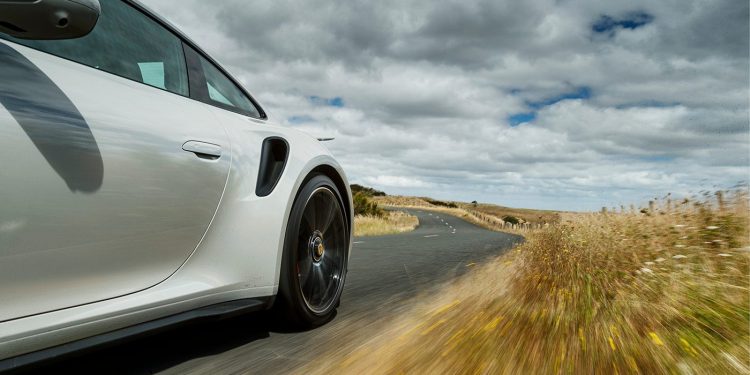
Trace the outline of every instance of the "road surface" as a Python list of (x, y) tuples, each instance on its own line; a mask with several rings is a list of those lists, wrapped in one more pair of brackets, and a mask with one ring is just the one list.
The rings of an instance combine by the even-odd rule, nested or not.
[(61, 373), (186, 374), (248, 373), (272, 374), (285, 373), (299, 366), (317, 359), (326, 348), (352, 345), (351, 333), (376, 334), (378, 325), (392, 316), (411, 307), (416, 297), (427, 298), (439, 291), (437, 286), (470, 270), (473, 265), (505, 251), (522, 240), (518, 236), (488, 231), (452, 216), (416, 210), (408, 210), (419, 217), (420, 225), (415, 231), (397, 235), (355, 238), (349, 266), (349, 271), (337, 316), (325, 326), (305, 332), (291, 331), (268, 313), (260, 313), (214, 322), (195, 323), (173, 328), (154, 335), (116, 343), (107, 347), (76, 354), (63, 359), (42, 364), (29, 370), (51, 373)]

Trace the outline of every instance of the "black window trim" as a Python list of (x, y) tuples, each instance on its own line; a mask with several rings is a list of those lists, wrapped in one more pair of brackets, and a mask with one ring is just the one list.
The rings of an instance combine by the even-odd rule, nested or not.
[[(237, 106), (226, 104), (212, 99), (209, 94), (207, 84), (208, 80), (205, 75), (205, 71), (202, 63), (200, 59), (205, 57), (189, 45), (183, 42), (183, 49), (186, 61), (188, 73), (188, 79), (190, 94), (190, 98), (197, 100), (203, 103), (253, 118), (258, 118), (258, 114), (262, 113), (254, 102), (249, 100), (246, 93), (233, 80), (229, 79), (223, 71), (219, 71), (238, 91), (250, 101), (250, 105), (258, 112), (257, 114), (246, 110)], [(218, 70), (216, 65), (207, 60), (206, 61)]]
[[(258, 103), (236, 79), (223, 68), (220, 64), (177, 28), (157, 14), (136, 0), (121, 0), (136, 9), (156, 22), (182, 40), (184, 54), (187, 66), (190, 98), (213, 106), (249, 117), (262, 120), (267, 120), (268, 118), (266, 113)], [(227, 105), (213, 101), (200, 100), (200, 96), (194, 95), (194, 84), (191, 79), (190, 74), (191, 69), (187, 51), (185, 51), (185, 45), (189, 47), (209, 62), (215, 67), (241, 91), (256, 109), (260, 117), (236, 107)], [(204, 82), (206, 77), (203, 77)]]
[[(17, 40), (9, 39), (0, 32), (0, 40), (17, 45), (73, 63), (77, 64), (90, 69), (93, 69), (99, 72), (137, 83), (141, 85), (178, 96), (183, 98), (192, 99), (190, 90), (191, 88), (189, 76), (187, 78), (187, 93), (182, 93), (149, 84), (139, 80), (106, 70), (101, 69), (80, 61), (74, 60), (72, 58), (52, 53), (39, 48), (21, 43)], [(136, 2), (128, 0), (119, 0), (129, 6), (139, 13), (146, 15), (150, 19), (154, 21), (167, 32), (171, 33), (175, 37), (180, 41), (183, 48), (183, 61), (185, 58), (184, 47), (185, 40), (181, 34), (176, 33), (174, 29), (168, 27), (157, 18), (155, 18), (145, 12), (143, 8)], [(189, 75), (188, 67), (186, 59), (185, 64), (186, 74)], [(247, 95), (246, 91), (241, 91)], [(267, 116), (261, 119), (267, 119)]]
[[(184, 34), (175, 27), (140, 3), (135, 0), (119, 0), (154, 21), (166, 31), (171, 33), (182, 42), (183, 55), (186, 65), (186, 71), (188, 82), (188, 90), (187, 94), (179, 93), (163, 88), (155, 86), (124, 76), (104, 70), (99, 69), (78, 61), (62, 56), (56, 55), (33, 47), (20, 44), (24, 47), (47, 54), (111, 75), (147, 86), (158, 90), (213, 106), (259, 120), (268, 120), (267, 114), (259, 104), (237, 80), (231, 75), (215, 60), (211, 57)], [(220, 71), (223, 75), (233, 83), (237, 88), (251, 103), (256, 109), (260, 117), (236, 107), (226, 105), (213, 101), (201, 100), (200, 96), (196, 96), (194, 92), (196, 85), (191, 78), (190, 67), (185, 46), (189, 46), (194, 51), (204, 58)], [(17, 42), (0, 36), (1, 39), (10, 43), (17, 44)]]

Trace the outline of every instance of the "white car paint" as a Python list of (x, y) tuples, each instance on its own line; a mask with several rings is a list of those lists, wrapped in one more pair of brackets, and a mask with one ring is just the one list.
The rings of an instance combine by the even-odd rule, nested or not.
[[(150, 287), (164, 280), (186, 261), (200, 240), (216, 210), (227, 180), (231, 155), (227, 133), (215, 122), (211, 106), (199, 105), (193, 100), (122, 78), (41, 52), (17, 45), (16, 49), (28, 58), (65, 92), (89, 124), (103, 161), (102, 185), (95, 193), (71, 192), (19, 126), (3, 126), (0, 130), (0, 150), (14, 150), (14, 158), (0, 158), (0, 169), (4, 170), (2, 189), (5, 202), (0, 220), (24, 220), (28, 225), (2, 237), (0, 243), (5, 249), (0, 262), (0, 301), (25, 301), (0, 305), (0, 322), (128, 294)], [(214, 161), (204, 161), (179, 147), (191, 138), (226, 146), (225, 156)], [(15, 119), (3, 108), (0, 112), (0, 124), (15, 124)]]
[[(351, 208), (351, 194), (344, 172), (325, 146), (307, 134), (222, 109), (6, 41), (0, 40), (32, 61), (66, 93), (88, 121), (104, 160), (104, 179), (97, 194), (71, 194), (29, 143), (19, 148), (31, 151), (0, 162), (0, 193), (3, 198), (37, 206), (40, 213), (53, 206), (57, 215), (18, 217), (0, 212), (0, 245), (0, 339), (0, 360), (5, 359), (205, 306), (237, 299), (272, 296), (277, 294), (284, 235), (292, 203), (305, 178), (315, 169), (323, 166), (335, 172), (345, 190), (340, 192)], [(291, 151), (282, 177), (270, 196), (258, 197), (255, 193), (262, 140), (272, 136), (286, 139)], [(0, 150), (12, 147), (7, 142), (29, 142), (17, 127), (7, 126), (14, 118), (0, 105)], [(219, 160), (200, 160), (180, 146), (193, 139), (222, 146)], [(141, 169), (145, 163), (137, 157), (158, 158), (151, 173)], [(151, 154), (131, 155), (131, 149), (148, 150)], [(93, 209), (100, 214), (88, 218)], [(164, 159), (172, 167), (164, 168)]]

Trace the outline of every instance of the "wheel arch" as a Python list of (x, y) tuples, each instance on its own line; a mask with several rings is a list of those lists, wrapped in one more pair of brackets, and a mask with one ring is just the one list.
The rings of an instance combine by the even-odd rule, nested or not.
[(352, 235), (353, 219), (353, 210), (352, 206), (350, 188), (346, 180), (339, 172), (336, 168), (328, 164), (320, 164), (311, 170), (305, 178), (298, 189), (297, 193), (298, 195), (302, 187), (307, 181), (317, 174), (321, 174), (326, 176), (332, 180), (342, 196), (341, 196), (346, 218), (347, 226), (351, 236)]

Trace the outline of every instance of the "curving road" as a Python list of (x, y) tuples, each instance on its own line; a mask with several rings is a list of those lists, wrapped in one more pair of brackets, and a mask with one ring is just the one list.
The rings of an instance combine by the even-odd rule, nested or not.
[[(398, 235), (356, 238), (354, 244), (341, 305), (335, 318), (325, 326), (305, 332), (291, 332), (267, 313), (258, 313), (219, 321), (190, 324), (170, 329), (154, 335), (117, 343), (56, 361), (42, 364), (30, 370), (48, 373), (79, 373), (90, 372), (136, 374), (164, 373), (169, 374), (248, 373), (283, 373), (316, 359), (324, 347), (352, 344), (351, 332), (361, 330), (361, 335), (369, 331), (377, 332), (375, 327), (394, 314), (409, 308), (414, 296), (428, 297), (437, 291), (436, 285), (450, 280), (467, 271), (475, 264), (503, 252), (522, 240), (519, 236), (488, 231), (452, 216), (416, 210), (405, 210), (419, 217), (420, 225), (415, 231)], [(342, 337), (349, 337), (341, 344)]]

